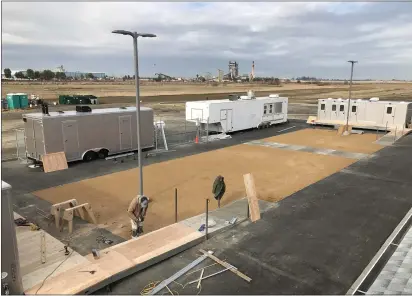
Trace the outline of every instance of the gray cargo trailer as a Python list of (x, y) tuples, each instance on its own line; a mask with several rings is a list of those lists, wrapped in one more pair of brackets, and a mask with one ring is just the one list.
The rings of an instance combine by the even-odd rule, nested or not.
[[(41, 155), (64, 151), (68, 162), (79, 160), (84, 160), (89, 161), (98, 157), (103, 159), (109, 155), (133, 151), (137, 149), (137, 144), (136, 107), (125, 107), (121, 108), (116, 108), (96, 109), (89, 112), (67, 111), (52, 112), (44, 111), (49, 114), (39, 113), (34, 113), (24, 114), (23, 118), (25, 130), (25, 137), (27, 157), (31, 159), (41, 161)], [(141, 145), (142, 149), (152, 148), (154, 145), (154, 137), (153, 110), (145, 107), (141, 107), (140, 117), (141, 127)]]

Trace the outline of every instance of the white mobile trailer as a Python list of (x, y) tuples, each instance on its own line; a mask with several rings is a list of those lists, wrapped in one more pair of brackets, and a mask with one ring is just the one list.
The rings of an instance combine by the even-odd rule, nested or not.
[[(355, 127), (385, 130), (383, 129), (401, 129), (410, 125), (412, 120), (412, 102), (385, 101), (381, 101), (377, 98), (372, 98), (369, 100), (350, 100), (349, 124)], [(330, 99), (322, 99), (318, 100), (318, 106), (317, 123), (330, 124), (345, 124), (347, 119), (348, 99)]]
[(271, 95), (267, 97), (260, 97), (252, 98), (245, 96), (241, 96), (240, 99), (234, 100), (226, 99), (222, 100), (200, 101), (186, 102), (186, 121), (198, 123), (205, 129), (216, 132), (221, 132), (225, 133), (271, 125), (286, 122), (287, 120), (288, 102), (288, 98), (284, 97), (279, 97), (275, 95)]
[[(49, 115), (41, 113), (31, 113), (23, 115), (25, 133), (26, 151), (28, 158), (41, 161), (41, 155), (64, 151), (68, 162), (79, 160), (91, 160), (97, 157), (103, 158), (109, 155), (137, 150), (137, 144), (136, 107), (127, 107), (123, 108), (114, 108), (96, 109), (89, 112), (64, 111), (58, 112), (49, 112)], [(142, 149), (151, 148), (154, 146), (154, 137), (153, 110), (145, 107), (140, 107), (141, 137), (141, 145)]]

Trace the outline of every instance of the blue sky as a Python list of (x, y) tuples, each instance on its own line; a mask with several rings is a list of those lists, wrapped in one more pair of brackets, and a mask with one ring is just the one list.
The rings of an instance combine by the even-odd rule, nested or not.
[(346, 60), (351, 59), (359, 60), (354, 77), (377, 79), (412, 79), (412, 3), (403, 2), (290, 2), (163, 2), (116, 3), (104, 2), (47, 2), (17, 3), (7, 2), (2, 4), (2, 68), (22, 69), (31, 68), (39, 69), (52, 68), (62, 65), (68, 70), (105, 72), (109, 74), (133, 74), (133, 57), (131, 40), (124, 36), (110, 34), (113, 29), (125, 29), (158, 34), (156, 39), (139, 40), (140, 70), (144, 77), (160, 72), (175, 76), (193, 76), (208, 72), (217, 75), (217, 68), (227, 71), (229, 59), (238, 61), (242, 75), (251, 72), (251, 63), (255, 61), (257, 76), (293, 77), (305, 75), (327, 78), (347, 78), (349, 69)]

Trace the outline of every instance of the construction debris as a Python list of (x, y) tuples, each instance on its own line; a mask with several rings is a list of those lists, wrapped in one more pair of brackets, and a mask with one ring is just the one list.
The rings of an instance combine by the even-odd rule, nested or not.
[(208, 258), (209, 253), (205, 251), (206, 254), (203, 255), (179, 271), (167, 279), (163, 281), (151, 291), (150, 291), (149, 295), (154, 295), (159, 292), (168, 285), (183, 275), (191, 269), (202, 262), (206, 259)]
[[(200, 249), (200, 253), (201, 251), (202, 253), (226, 268), (234, 273), (243, 279), (248, 282), (250, 282), (253, 280), (247, 276), (239, 271), (238, 270), (237, 268), (230, 264), (221, 260), (210, 253), (210, 251), (208, 252), (202, 249)], [(222, 270), (221, 272), (223, 272)]]

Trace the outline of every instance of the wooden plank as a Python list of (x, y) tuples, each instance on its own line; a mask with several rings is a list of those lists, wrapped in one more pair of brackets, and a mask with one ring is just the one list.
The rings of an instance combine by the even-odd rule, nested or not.
[(44, 172), (47, 173), (60, 170), (68, 169), (67, 160), (64, 152), (58, 152), (56, 153), (52, 153), (44, 155), (42, 155), (42, 160)]
[(248, 200), (250, 214), (250, 218), (253, 223), (261, 218), (256, 189), (255, 186), (254, 180), (252, 174), (245, 174), (244, 177), (244, 182), (246, 190), (246, 193)]
[[(203, 237), (201, 233), (189, 227), (182, 224), (174, 224), (120, 244), (100, 251), (100, 259), (94, 259), (91, 254), (87, 256), (88, 262), (69, 270), (54, 277), (52, 281), (47, 281), (38, 293), (41, 294), (86, 294), (91, 293), (104, 286), (167, 258), (176, 254), (200, 242)], [(25, 294), (34, 294), (40, 286), (40, 284), (25, 291)], [(82, 270), (96, 270), (94, 274), (78, 272)]]
[(93, 223), (97, 225), (98, 224), (93, 211), (90, 204), (86, 204), (88, 205), (84, 207), (84, 208), (91, 219)]
[(221, 260), (220, 259), (204, 250), (200, 249), (200, 253), (201, 252), (206, 255), (213, 260), (223, 266), (243, 279), (248, 282), (250, 282), (253, 280), (241, 272), (236, 268), (234, 268), (234, 266), (228, 263)]

